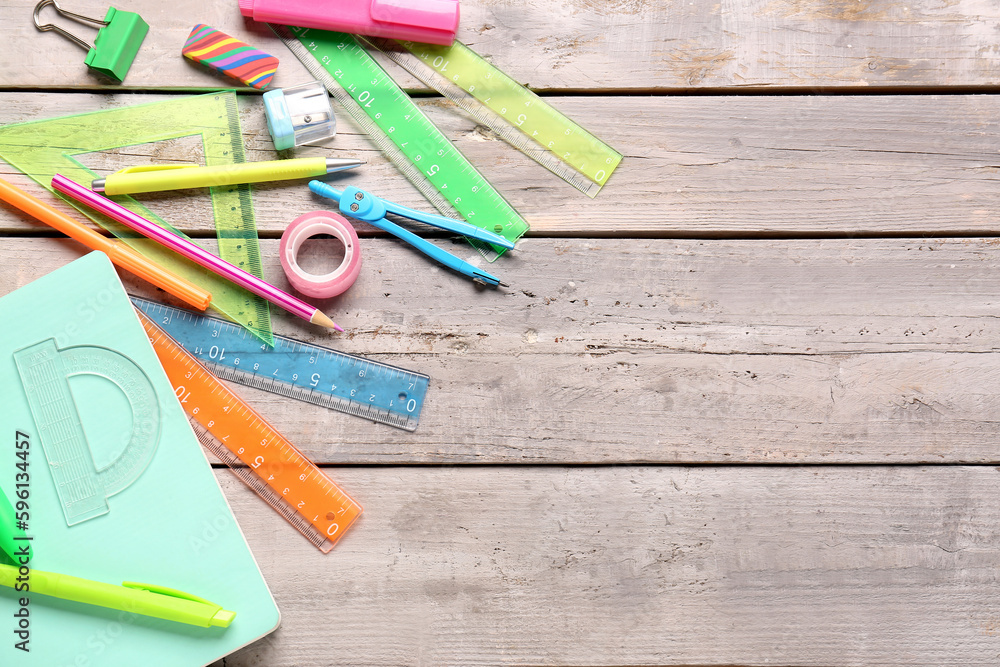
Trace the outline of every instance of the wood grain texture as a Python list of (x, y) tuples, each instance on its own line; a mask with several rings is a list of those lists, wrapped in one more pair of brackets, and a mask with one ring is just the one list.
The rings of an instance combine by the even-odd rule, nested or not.
[[(591, 98), (553, 98), (553, 103), (627, 156), (598, 197), (592, 201), (444, 103), (420, 101), (429, 115), (529, 222), (532, 235), (679, 237), (825, 235), (991, 235), (1000, 232), (1000, 191), (997, 187), (1000, 101), (988, 96)], [(301, 151), (298, 155), (357, 157), (368, 164), (332, 177), (331, 183), (358, 185), (380, 196), (421, 210), (432, 210), (429, 204), (341, 113), (339, 134), (329, 145)], [(0, 94), (0, 123), (23, 121), (164, 99), (145, 95), (15, 94)], [(256, 187), (255, 213), (262, 236), (276, 236), (300, 213), (330, 206), (299, 183), (276, 183)], [(84, 163), (101, 175), (135, 164), (199, 161), (202, 149), (192, 140), (179, 140), (85, 156)], [(186, 230), (207, 235), (213, 228), (210, 203), (203, 190), (144, 195), (139, 198), (170, 222)], [(276, 159), (258, 98), (242, 98), (242, 116), (248, 160)], [(0, 229), (19, 232), (38, 227), (0, 211)], [(0, 175), (19, 184), (29, 183), (0, 161)]]
[[(996, 552), (1000, 546), (1000, 475), (994, 468), (737, 468), (616, 467), (576, 468), (518, 466), (487, 468), (332, 468), (327, 471), (365, 506), (365, 514), (329, 555), (321, 554), (226, 471), (218, 471), (220, 481), (283, 615), (278, 632), (226, 659), (225, 667), (324, 667), (330, 665), (846, 665), (995, 666), (1000, 649)], [(192, 549), (210, 543), (211, 527), (192, 526)]]
[[(282, 611), (282, 628), (213, 667), (306, 667), (387, 665), (990, 666), (1000, 663), (997, 552), (1000, 547), (1000, 425), (998, 147), (1000, 103), (989, 94), (1000, 80), (1000, 6), (987, 0), (722, 0), (463, 0), (460, 39), (627, 156), (600, 195), (590, 201), (439, 99), (423, 96), (417, 103), (526, 218), (533, 229), (516, 251), (490, 267), (513, 287), (504, 291), (480, 289), (359, 223), (365, 265), (349, 293), (319, 304), (348, 330), (336, 337), (278, 313), (276, 331), (427, 373), (432, 381), (419, 428), (412, 434), (245, 387), (236, 390), (365, 506), (365, 515), (325, 557), (223, 468), (216, 474)], [(152, 26), (125, 84), (113, 86), (87, 73), (80, 48), (31, 26), (32, 0), (0, 0), (0, 125), (133, 104), (232, 85), (180, 56), (192, 25), (202, 21), (279, 57), (277, 87), (311, 79), (266, 27), (240, 18), (235, 0), (130, 3)], [(81, 249), (0, 204), (0, 295), (79, 257)], [(294, 154), (361, 158), (367, 165), (333, 178), (418, 209), (431, 207), (340, 111), (338, 137)], [(276, 256), (278, 235), (300, 213), (330, 206), (297, 184), (257, 186), (254, 199), (268, 279), (285, 287)], [(134, 164), (198, 161), (201, 147), (185, 139), (84, 156), (84, 162), (101, 175)], [(144, 195), (150, 208), (213, 248), (211, 208), (203, 191)], [(258, 92), (239, 96), (248, 160), (275, 159)], [(210, 563), (214, 534), (237, 527), (227, 518), (223, 525), (192, 526), (187, 542)], [(315, 242), (304, 252), (307, 266), (330, 268), (330, 243)], [(62, 0), (67, 10), (102, 17), (109, 0)], [(38, 193), (38, 187), (0, 161), (0, 176)], [(468, 258), (470, 247), (439, 237), (435, 242)], [(126, 276), (129, 291), (155, 297), (149, 288)]]
[[(437, 269), (420, 256), (387, 239), (363, 239), (363, 273), (344, 296), (320, 304), (348, 331), (337, 337), (278, 313), (277, 331), (430, 374), (431, 386), (418, 431), (409, 433), (248, 388), (237, 389), (299, 447), (321, 463), (590, 463), (659, 462), (836, 463), (996, 462), (1000, 392), (996, 284), (1000, 277), (995, 240), (881, 241), (784, 241), (778, 246), (762, 242), (528, 240), (514, 258), (493, 266), (514, 288), (506, 292), (478, 289), (465, 279)], [(0, 273), (0, 291), (8, 291), (54, 269), (79, 253), (71, 241), (8, 238), (0, 250), (0, 266), (17, 267)], [(276, 241), (264, 241), (265, 275), (280, 287), (287, 287), (276, 258)]]
[[(919, 0), (903, 3), (887, 0), (733, 0), (711, 3), (676, 0), (522, 0), (518, 1), (464, 0), (458, 38), (522, 83), (541, 90), (598, 90), (801, 89), (855, 87), (992, 86), (1000, 76), (1000, 9), (988, 0)], [(179, 52), (194, 23), (206, 23), (280, 58), (274, 86), (294, 85), (310, 78), (296, 60), (264, 25), (242, 18), (234, 0), (209, 3), (185, 0), (162, 4), (148, 3), (139, 11), (151, 29), (122, 87), (109, 83), (87, 72), (81, 49), (55, 34), (39, 34), (30, 21), (34, 0), (3, 0), (0, 4), (0, 25), (4, 25), (9, 66), (0, 69), (0, 87), (120, 88), (201, 88), (233, 86), (228, 80), (184, 61)], [(71, 11), (102, 18), (108, 5), (104, 0), (76, 0)], [(63, 20), (88, 42), (95, 32)], [(404, 85), (418, 87), (411, 78), (400, 77)], [(55, 14), (50, 8), (42, 15), (45, 21)]]

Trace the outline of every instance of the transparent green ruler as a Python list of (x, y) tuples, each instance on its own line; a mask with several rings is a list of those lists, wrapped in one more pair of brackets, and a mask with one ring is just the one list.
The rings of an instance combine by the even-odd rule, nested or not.
[[(97, 175), (82, 164), (80, 159), (84, 154), (191, 136), (201, 139), (206, 164), (212, 166), (245, 162), (242, 134), (236, 96), (230, 92), (178, 98), (164, 101), (15, 124), (0, 127), (0, 157), (51, 191), (51, 178), (56, 172), (87, 186)], [(265, 300), (148, 239), (138, 235), (127, 227), (74, 202), (69, 202), (81, 212), (137, 250), (177, 274), (212, 292), (212, 307), (233, 321), (246, 327), (268, 344), (274, 344), (268, 306)], [(209, 188), (221, 258), (261, 277), (262, 265), (249, 185)], [(130, 196), (115, 197), (118, 203), (180, 235), (185, 236)]]
[[(320, 81), (371, 138), (376, 145), (443, 215), (454, 216), (456, 212), (471, 224), (490, 230), (514, 242), (528, 230), (528, 225), (486, 179), (419, 109), (352, 35), (308, 29), (271, 26), (276, 33), (313, 76)], [(505, 250), (475, 241), (469, 241), (490, 261), (498, 257)]]
[(362, 37), (364, 42), (378, 49), (418, 79), (450, 99), (507, 142), (588, 196), (595, 197), (622, 159), (622, 155), (458, 41), (449, 46), (442, 46)]
[[(220, 257), (257, 277), (263, 278), (263, 266), (252, 200), (250, 184), (209, 187), (211, 196)], [(215, 96), (222, 98), (226, 113), (216, 115), (216, 122), (225, 122), (225, 128), (215, 132), (202, 133), (206, 166), (246, 162), (237, 98), (234, 92)], [(266, 300), (241, 288), (240, 313), (235, 322), (245, 326), (270, 346), (274, 343), (268, 304)]]

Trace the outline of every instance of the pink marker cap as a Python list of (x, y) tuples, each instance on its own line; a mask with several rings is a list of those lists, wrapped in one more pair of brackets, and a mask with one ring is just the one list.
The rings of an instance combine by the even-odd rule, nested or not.
[(444, 45), (452, 45), (457, 31), (460, 13), (458, 0), (238, 0), (241, 14), (258, 21), (301, 27)]

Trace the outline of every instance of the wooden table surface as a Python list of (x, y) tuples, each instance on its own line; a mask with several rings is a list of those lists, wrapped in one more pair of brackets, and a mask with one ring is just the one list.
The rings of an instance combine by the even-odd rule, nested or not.
[[(988, 0), (745, 0), (716, 3), (673, 0), (464, 0), (459, 39), (622, 152), (626, 159), (596, 199), (589, 200), (433, 95), (417, 102), (527, 219), (532, 229), (513, 255), (492, 266), (512, 287), (482, 290), (360, 224), (365, 266), (351, 291), (321, 305), (348, 330), (334, 339), (278, 313), (275, 330), (430, 374), (431, 384), (419, 429), (412, 434), (250, 389), (239, 391), (363, 504), (367, 512), (329, 555), (322, 555), (224, 469), (216, 471), (284, 617), (280, 630), (224, 660), (225, 667), (355, 665), (1000, 665), (1000, 472), (1000, 247), (1000, 100), (1000, 7)], [(188, 95), (228, 84), (180, 57), (180, 47), (194, 23), (205, 22), (279, 56), (278, 87), (310, 77), (266, 27), (240, 18), (235, 0), (133, 0), (115, 5), (141, 13), (152, 29), (123, 86), (106, 85), (86, 71), (79, 47), (31, 27), (32, 0), (0, 0), (0, 124)], [(0, 206), (0, 292), (5, 293), (78, 257), (81, 249)], [(297, 154), (357, 157), (369, 163), (342, 180), (425, 211), (430, 207), (342, 112), (335, 141)], [(277, 259), (278, 236), (294, 216), (321, 207), (303, 187), (258, 187), (254, 201), (269, 280), (287, 286)], [(203, 195), (150, 197), (153, 210), (195, 236), (212, 235), (211, 212)], [(89, 157), (98, 172), (143, 162), (197, 159), (195, 147), (182, 141)], [(258, 93), (240, 95), (248, 160), (275, 159)], [(69, 11), (102, 16), (108, 0), (64, 0)], [(2, 164), (1, 176), (39, 193), (29, 180)]]

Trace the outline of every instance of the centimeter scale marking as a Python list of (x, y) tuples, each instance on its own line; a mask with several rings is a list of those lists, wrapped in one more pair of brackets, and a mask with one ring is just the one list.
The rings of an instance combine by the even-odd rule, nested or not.
[(380, 51), (419, 80), (451, 100), (508, 143), (590, 197), (595, 197), (622, 160), (623, 156), (457, 40), (450, 46), (431, 45), (406, 41), (361, 37), (362, 41)]
[[(312, 75), (324, 85), (331, 94), (369, 136), (375, 144), (419, 191), (445, 216), (455, 217), (456, 213), (471, 224), (494, 232), (513, 242), (520, 238), (528, 229), (528, 225), (493, 186), (437, 128), (351, 34), (272, 25), (272, 29)], [(470, 238), (469, 242), (490, 262), (497, 258), (506, 250)]]
[(410, 431), (416, 429), (429, 382), (427, 375), (323, 347), (275, 335), (273, 349), (248, 336), (246, 330), (235, 324), (132, 296), (133, 304), (148, 316), (214, 373), (224, 379)]
[(256, 493), (284, 517), (320, 550), (327, 554), (364, 510), (262, 417), (235, 394), (141, 311), (136, 311), (175, 393), (200, 442)]
[[(160, 424), (156, 393), (143, 370), (118, 353), (103, 347), (76, 346), (60, 350), (52, 338), (14, 352), (14, 358), (56, 487), (56, 492), (68, 525), (73, 525), (108, 512), (107, 498), (130, 485), (143, 471), (156, 450)], [(131, 408), (132, 426), (128, 441), (117, 459), (100, 470), (96, 470), (93, 455), (69, 382), (70, 376), (90, 374), (108, 379), (122, 390)]]
[[(258, 277), (263, 277), (263, 267), (255, 218), (250, 184), (211, 187), (217, 234), (219, 254), (221, 258)], [(237, 98), (233, 95), (226, 95), (224, 99), (228, 132), (211, 133), (204, 137), (206, 166), (246, 162)], [(272, 334), (269, 307), (266, 300), (247, 291), (244, 303), (244, 317), (249, 317), (246, 324), (266, 342), (270, 343)], [(238, 202), (238, 212), (231, 199), (235, 195)], [(218, 195), (224, 192), (230, 199), (225, 201)]]

